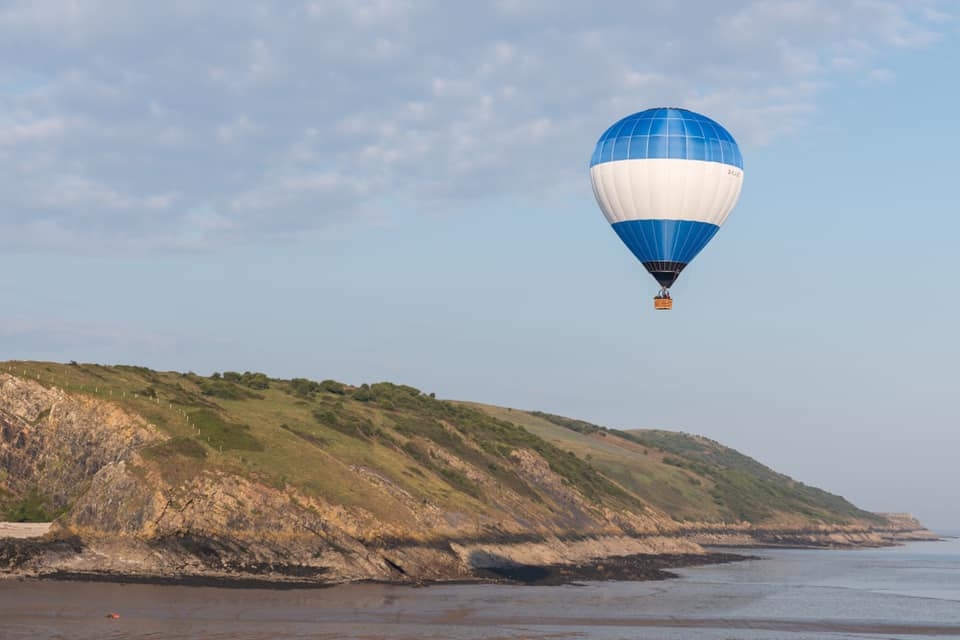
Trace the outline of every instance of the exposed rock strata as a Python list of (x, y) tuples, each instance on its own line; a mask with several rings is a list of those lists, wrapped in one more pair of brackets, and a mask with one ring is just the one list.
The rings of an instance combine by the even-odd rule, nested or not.
[[(369, 580), (415, 582), (474, 579), (504, 568), (597, 566), (614, 558), (675, 557), (686, 563), (705, 553), (701, 545), (875, 546), (932, 535), (907, 516), (888, 516), (889, 526), (821, 526), (682, 525), (652, 510), (613, 511), (591, 503), (556, 475), (537, 452), (520, 448), (509, 454), (519, 475), (560, 508), (552, 519), (535, 521), (516, 494), (496, 487), (507, 515), (499, 522), (479, 521), (468, 511), (446, 511), (415, 498), (375, 470), (355, 465), (349, 469), (354, 479), (374, 485), (398, 505), (404, 518), (385, 522), (359, 506), (347, 507), (285, 487), (272, 487), (223, 471), (206, 470), (174, 484), (138, 454), (139, 449), (166, 438), (155, 426), (112, 403), (43, 386), (36, 382), (0, 373), (0, 484), (20, 492), (35, 488), (69, 510), (57, 520), (42, 540), (0, 541), (0, 575), (120, 576), (148, 578), (201, 577), (226, 580), (263, 579), (276, 582), (311, 583)], [(439, 449), (431, 452), (481, 485), (487, 479), (451, 454)]]
[(52, 499), (55, 507), (64, 507), (77, 494), (79, 489), (106, 466), (130, 458), (137, 449), (161, 439), (161, 435), (141, 417), (128, 413), (115, 404), (80, 395), (72, 395), (55, 388), (47, 388), (35, 382), (0, 373), (0, 483), (18, 492), (36, 489)]

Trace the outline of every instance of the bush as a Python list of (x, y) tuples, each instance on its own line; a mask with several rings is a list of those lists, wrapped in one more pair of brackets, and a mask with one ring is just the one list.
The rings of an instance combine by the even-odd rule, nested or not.
[(231, 400), (262, 399), (262, 396), (225, 379), (219, 380), (202, 380), (199, 384), (202, 395)]
[(255, 373), (245, 372), (241, 380), (241, 384), (253, 389), (264, 390), (269, 388), (269, 379), (264, 373)]
[(375, 396), (372, 392), (368, 384), (364, 383), (352, 393), (353, 399), (362, 402), (368, 402), (374, 400)]
[(237, 383), (250, 388), (260, 390), (264, 390), (269, 388), (269, 378), (263, 373), (246, 371), (242, 374), (231, 371), (227, 371), (222, 374), (223, 379), (232, 382)]
[(306, 398), (319, 391), (322, 389), (321, 384), (311, 380), (303, 378), (294, 378), (290, 380), (290, 391), (293, 395)]
[(55, 518), (60, 513), (49, 508), (46, 502), (37, 489), (32, 489), (29, 493), (20, 500), (9, 505), (2, 513), (4, 520), (11, 522), (47, 522)]
[(320, 382), (320, 387), (322, 391), (339, 395), (345, 395), (347, 391), (346, 386), (342, 383), (329, 379)]

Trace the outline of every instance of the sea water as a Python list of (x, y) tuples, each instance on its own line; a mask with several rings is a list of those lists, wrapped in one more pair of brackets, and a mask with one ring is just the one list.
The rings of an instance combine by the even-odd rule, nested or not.
[[(0, 639), (78, 638), (115, 639), (135, 638), (252, 640), (303, 638), (567, 639), (738, 640), (873, 638), (960, 638), (960, 539), (914, 543), (902, 547), (866, 550), (749, 550), (744, 553), (762, 556), (757, 560), (676, 570), (679, 579), (647, 582), (610, 582), (548, 587), (492, 585), (452, 585), (420, 588), (363, 584), (318, 589), (276, 590), (36, 581), (0, 581)], [(118, 612), (120, 619), (106, 619), (107, 612)]]

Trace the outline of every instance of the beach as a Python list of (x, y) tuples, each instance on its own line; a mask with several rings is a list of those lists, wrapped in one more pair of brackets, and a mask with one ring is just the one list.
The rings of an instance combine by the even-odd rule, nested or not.
[[(58, 638), (218, 638), (236, 640), (288, 638), (380, 640), (421, 638), (526, 640), (556, 638), (607, 640), (642, 638), (649, 640), (818, 640), (852, 638), (960, 637), (960, 541), (949, 540), (870, 550), (748, 550), (762, 558), (731, 563), (675, 569), (680, 578), (660, 581), (590, 581), (560, 586), (529, 586), (514, 584), (468, 584), (416, 587), (379, 584), (349, 584), (320, 589), (279, 590), (24, 580), (0, 582), (0, 614), (7, 640)], [(118, 619), (105, 617), (115, 611)]]
[(7, 538), (23, 539), (28, 538), (40, 537), (47, 533), (51, 527), (51, 523), (22, 523), (0, 522), (0, 539)]

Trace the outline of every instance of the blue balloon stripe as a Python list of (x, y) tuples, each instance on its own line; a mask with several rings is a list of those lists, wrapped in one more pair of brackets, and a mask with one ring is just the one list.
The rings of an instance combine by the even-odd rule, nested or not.
[(689, 263), (707, 244), (719, 229), (717, 225), (701, 222), (682, 220), (632, 220), (612, 224), (614, 230), (640, 262), (666, 262)]
[(592, 155), (590, 165), (621, 160), (659, 158), (695, 160), (717, 162), (743, 168), (743, 160), (739, 148), (731, 134), (718, 123), (707, 117), (685, 109), (675, 108), (654, 108), (628, 116), (610, 126), (599, 139)]

